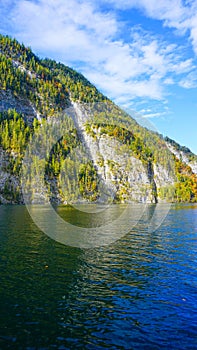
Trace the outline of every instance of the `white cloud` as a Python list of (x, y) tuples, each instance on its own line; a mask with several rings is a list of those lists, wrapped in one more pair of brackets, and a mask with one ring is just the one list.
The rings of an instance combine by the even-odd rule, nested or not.
[[(152, 18), (165, 21), (165, 25), (173, 26), (182, 27), (184, 22), (187, 18), (188, 14), (190, 11), (191, 7), (187, 7), (182, 5), (182, 1), (180, 0), (123, 0), (108, 0), (108, 2), (112, 3), (116, 8), (123, 9), (135, 8), (140, 10), (144, 12), (147, 16)], [(102, 1), (105, 2), (105, 0)]]
[(151, 118), (160, 117), (167, 114), (165, 113), (167, 112), (154, 112), (156, 113), (151, 113), (143, 114), (143, 117), (147, 118)]
[(179, 82), (179, 86), (180, 86), (187, 89), (196, 88), (197, 86), (197, 73), (195, 72), (191, 72), (191, 73), (187, 75), (188, 76), (182, 78)]
[(174, 79), (173, 81), (172, 77), (167, 77), (169, 78), (164, 79), (163, 84), (167, 85), (171, 85), (175, 84)]
[(196, 55), (197, 55), (197, 13), (196, 15), (197, 11), (197, 5), (194, 13), (196, 14), (190, 19), (188, 26), (190, 27), (190, 38), (193, 45), (194, 50)]
[[(185, 88), (189, 88), (189, 81), (195, 72), (195, 65), (192, 58), (184, 55), (184, 47), (180, 47), (165, 38), (165, 40), (160, 36), (147, 32), (142, 28), (138, 26), (129, 29), (126, 42), (123, 31), (128, 28), (124, 23), (119, 21), (115, 11), (103, 12), (95, 1), (90, 2), (86, 0), (71, 0), (67, 2), (63, 0), (34, 1), (20, 0), (13, 2), (6, 0), (9, 4), (10, 14), (17, 38), (33, 48), (37, 52), (50, 56), (80, 70), (107, 95), (114, 99), (122, 104), (132, 104), (136, 98), (158, 100), (165, 100), (167, 93), (166, 86), (176, 83)], [(117, 7), (124, 8), (136, 7), (145, 12), (147, 16), (162, 20), (164, 24), (183, 31), (190, 27), (192, 44), (197, 46), (197, 33), (194, 19), (190, 24), (188, 20), (193, 4), (185, 9), (180, 0), (111, 0)], [(195, 81), (193, 77), (193, 83), (190, 83), (190, 87), (194, 87)]]
[[(158, 20), (162, 21), (164, 26), (176, 29), (180, 35), (189, 32), (189, 36), (195, 53), (197, 56), (197, 1), (195, 0), (188, 1), (176, 0), (109, 0), (106, 2), (109, 2), (119, 9), (128, 9), (135, 8), (141, 11), (148, 17)], [(104, 2), (106, 0), (101, 0)]]
[(170, 113), (169, 108), (166, 106), (161, 106), (158, 102), (156, 105), (152, 106), (151, 105), (151, 109), (146, 107), (143, 108), (139, 110), (140, 115), (141, 115), (146, 118), (154, 118), (161, 117), (165, 116)]

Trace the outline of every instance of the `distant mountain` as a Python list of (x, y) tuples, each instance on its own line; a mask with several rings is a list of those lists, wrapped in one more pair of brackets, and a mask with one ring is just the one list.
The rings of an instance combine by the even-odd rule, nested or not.
[[(197, 157), (188, 148), (180, 146), (174, 141), (139, 125), (133, 118), (100, 93), (83, 75), (64, 65), (48, 59), (40, 59), (28, 48), (9, 37), (0, 35), (0, 203), (23, 203), (24, 199), (30, 203), (41, 203), (49, 201), (56, 203), (98, 202), (134, 202), (154, 203), (163, 201), (178, 202), (197, 202)], [(59, 128), (60, 137), (55, 141), (53, 130)], [(43, 150), (51, 144), (46, 157)], [(27, 158), (27, 151), (30, 159), (29, 163), (23, 160)]]

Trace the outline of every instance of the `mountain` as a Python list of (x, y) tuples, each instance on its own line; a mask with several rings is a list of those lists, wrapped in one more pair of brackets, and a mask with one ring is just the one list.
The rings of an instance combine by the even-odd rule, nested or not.
[(58, 203), (95, 202), (100, 203), (107, 202), (136, 202), (153, 203), (165, 201), (176, 202), (197, 202), (197, 157), (187, 148), (181, 146), (174, 141), (148, 129), (138, 124), (134, 119), (97, 90), (83, 75), (64, 65), (49, 59), (39, 59), (29, 48), (9, 37), (0, 35), (0, 203), (7, 203), (44, 203), (48, 201)]

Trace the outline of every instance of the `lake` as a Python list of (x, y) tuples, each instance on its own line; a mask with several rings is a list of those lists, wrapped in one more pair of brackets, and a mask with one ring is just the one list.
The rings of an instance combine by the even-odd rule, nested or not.
[[(173, 205), (163, 223), (154, 233), (148, 230), (142, 219), (125, 235), (108, 245), (90, 249), (76, 248), (58, 243), (40, 231), (33, 222), (24, 206), (0, 206), (0, 349), (140, 349), (197, 349), (197, 205)], [(63, 207), (55, 209), (63, 216), (69, 217), (72, 222), (78, 219), (74, 209)]]

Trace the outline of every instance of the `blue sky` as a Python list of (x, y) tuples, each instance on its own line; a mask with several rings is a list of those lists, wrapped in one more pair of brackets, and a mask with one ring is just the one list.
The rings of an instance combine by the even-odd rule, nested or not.
[(33, 51), (41, 57), (50, 57), (62, 62), (80, 71), (105, 94), (122, 107), (129, 108), (141, 114), (153, 123), (159, 132), (164, 134), (189, 147), (193, 152), (197, 153), (197, 53), (197, 0), (99, 0), (38, 0), (2, 0), (0, 6), (0, 30), (2, 34), (7, 34), (17, 38), (21, 42), (31, 47)]

